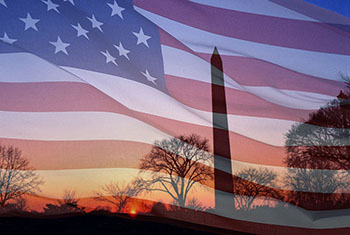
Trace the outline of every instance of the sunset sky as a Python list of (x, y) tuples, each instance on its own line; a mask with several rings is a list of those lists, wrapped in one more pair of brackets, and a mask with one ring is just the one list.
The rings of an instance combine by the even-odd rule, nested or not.
[[(233, 174), (247, 168), (268, 169), (277, 173), (280, 180), (288, 170), (284, 161), (286, 156), (285, 135), (294, 124), (304, 122), (310, 114), (334, 99), (345, 86), (340, 74), (349, 74), (350, 52), (348, 32), (334, 26), (350, 26), (347, 17), (306, 5), (301, 1), (290, 2), (257, 0), (251, 5), (243, 0), (238, 1), (234, 4), (228, 0), (222, 7), (216, 0), (189, 0), (190, 7), (185, 7), (180, 1), (164, 0), (152, 5), (141, 0), (129, 1), (120, 1), (120, 6), (111, 3), (99, 4), (91, 1), (91, 6), (80, 0), (68, 1), (54, 0), (61, 6), (43, 1), (34, 6), (24, 1), (0, 0), (0, 22), (8, 22), (0, 25), (0, 145), (17, 147), (44, 181), (38, 196), (46, 199), (60, 199), (66, 189), (74, 190), (79, 198), (92, 198), (102, 186), (112, 182), (130, 183), (138, 175), (148, 179), (150, 172), (139, 173), (140, 160), (150, 152), (155, 141), (195, 133), (209, 141), (209, 151), (213, 152), (213, 129), (210, 58), (215, 45), (219, 49), (223, 62), (231, 154)], [(188, 197), (195, 197), (207, 207), (214, 207), (214, 190), (213, 181), (202, 185), (197, 184)], [(349, 1), (336, 1), (306, 0), (336, 11), (349, 17)], [(170, 196), (165, 193), (140, 194), (139, 199), (172, 203)], [(274, 187), (284, 190), (289, 189), (279, 181)], [(316, 169), (318, 173), (322, 174), (333, 169)], [(314, 193), (330, 193), (322, 190)], [(350, 193), (350, 188), (341, 192)]]

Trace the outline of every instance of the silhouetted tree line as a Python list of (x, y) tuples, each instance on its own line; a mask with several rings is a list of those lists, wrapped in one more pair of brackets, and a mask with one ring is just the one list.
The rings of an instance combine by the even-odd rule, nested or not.
[[(287, 155), (285, 162), (290, 169), (286, 178), (286, 183), (292, 190), (288, 196), (288, 201), (305, 208), (314, 208), (318, 209), (333, 208), (350, 208), (350, 198), (348, 194), (342, 192), (350, 187), (350, 180), (348, 170), (350, 170), (350, 87), (347, 79), (346, 82), (347, 88), (340, 92), (336, 99), (333, 100), (326, 105), (310, 115), (308, 119), (302, 123), (294, 124), (286, 135), (286, 149)], [(318, 169), (324, 171), (316, 171), (311, 169)], [(312, 190), (314, 193), (304, 193)]]
[(39, 187), (43, 182), (41, 178), (34, 172), (32, 166), (31, 168), (29, 160), (24, 157), (19, 149), (12, 146), (8, 147), (0, 145), (0, 210), (15, 210), (20, 211), (25, 209), (26, 205), (24, 197), (27, 194), (32, 194), (40, 190)]
[(143, 171), (151, 171), (151, 179), (144, 181), (144, 190), (149, 191), (157, 191), (164, 192), (170, 195), (177, 205), (184, 207), (189, 193), (194, 185), (198, 183), (203, 184), (207, 181), (213, 179), (213, 171), (211, 165), (213, 160), (212, 156), (209, 152), (209, 144), (207, 139), (204, 139), (197, 135), (194, 134), (186, 136), (182, 135), (168, 140), (156, 141), (150, 153), (141, 160), (140, 169)]
[(235, 174), (234, 183), (234, 190), (236, 194), (241, 195), (235, 198), (236, 206), (241, 209), (251, 209), (253, 202), (256, 198), (264, 199), (269, 198), (275, 198), (308, 209), (318, 210), (327, 209), (341, 209), (350, 208), (350, 197), (348, 191), (350, 184), (349, 169), (350, 171), (350, 87), (347, 79), (345, 90), (340, 92), (336, 99), (332, 100), (326, 105), (315, 112), (310, 114), (308, 119), (301, 123), (297, 123), (293, 125), (286, 135), (286, 156), (284, 161), (288, 169), (287, 174), (280, 180), (279, 184), (288, 190), (278, 190), (273, 186), (276, 186), (276, 174), (269, 170), (246, 169)]
[[(286, 135), (285, 147), (286, 151), (285, 163), (288, 168), (286, 175), (282, 176), (277, 174), (271, 170), (263, 168), (248, 168), (235, 172), (234, 178), (235, 208), (242, 210), (252, 210), (257, 206), (261, 209), (266, 202), (269, 207), (275, 206), (270, 199), (275, 199), (293, 204), (308, 209), (350, 208), (350, 197), (348, 193), (342, 193), (350, 187), (350, 179), (348, 171), (350, 170), (350, 86), (347, 82), (347, 88), (339, 93), (338, 97), (317, 111), (310, 114), (309, 118), (303, 122), (294, 124)], [(124, 213), (130, 210), (129, 206), (133, 199), (141, 194), (155, 191), (167, 193), (173, 200), (173, 206), (156, 203), (152, 205), (143, 205), (145, 210), (155, 211), (175, 211), (185, 207), (195, 210), (207, 210), (196, 197), (189, 198), (189, 194), (193, 189), (194, 185), (204, 185), (210, 183), (214, 179), (213, 162), (213, 155), (209, 153), (209, 141), (197, 135), (192, 134), (179, 136), (155, 142), (150, 152), (140, 162), (140, 176), (135, 179), (128, 184), (114, 182), (101, 186), (100, 191), (95, 192), (96, 200), (106, 202), (113, 206), (118, 213)], [(21, 155), (21, 151), (13, 146), (7, 147), (0, 145), (0, 208), (11, 208), (18, 211), (23, 211), (27, 208), (23, 195), (36, 193), (43, 182), (29, 165), (29, 161)], [(84, 208), (78, 206), (79, 201), (73, 190), (65, 190), (62, 200), (47, 205), (44, 209), (44, 214), (71, 213), (84, 213)], [(98, 207), (95, 211), (109, 213), (111, 208)], [(150, 177), (141, 177), (148, 172)], [(280, 190), (280, 186), (289, 190)]]
[(236, 194), (235, 199), (235, 208), (242, 210), (246, 210), (253, 209), (255, 206), (254, 202), (258, 199), (262, 201), (267, 200), (271, 198), (281, 199), (281, 195), (279, 191), (275, 189), (276, 183), (275, 181), (277, 176), (275, 173), (270, 170), (266, 169), (247, 168), (236, 173), (234, 177), (234, 193)]
[(78, 203), (79, 201), (74, 190), (70, 190), (66, 189), (62, 197), (62, 200), (57, 200), (57, 204), (51, 204), (53, 203), (46, 204), (46, 206), (42, 209), (44, 210), (44, 214), (51, 215), (63, 214), (80, 213), (84, 213), (84, 207), (79, 207)]

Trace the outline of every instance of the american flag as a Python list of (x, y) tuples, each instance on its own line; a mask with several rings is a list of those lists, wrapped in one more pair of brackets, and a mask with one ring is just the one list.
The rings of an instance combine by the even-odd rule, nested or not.
[[(288, 170), (285, 163), (285, 135), (296, 122), (302, 123), (311, 114), (335, 98), (344, 87), (340, 74), (350, 74), (350, 53), (349, 20), (345, 18), (300, 1), (262, 0), (237, 0), (233, 1), (195, 0), (190, 1), (176, 0), (149, 1), (139, 0), (31, 0), (0, 0), (0, 143), (17, 146), (29, 157), (32, 164), (47, 182), (39, 196), (54, 198), (66, 187), (76, 187), (80, 197), (88, 197), (98, 184), (108, 183), (116, 175), (126, 178), (135, 174), (139, 159), (149, 151), (154, 141), (184, 134), (196, 133), (209, 139), (212, 146), (211, 79), (210, 60), (213, 50), (217, 47), (223, 61), (232, 162), (234, 174), (245, 168), (270, 169), (283, 176)], [(285, 226), (315, 229), (330, 229), (348, 227), (349, 216), (329, 218), (327, 223), (312, 218), (318, 214), (294, 206), (285, 213), (281, 209), (270, 216), (257, 213), (248, 216), (232, 213), (217, 214), (226, 218), (251, 223), (275, 225), (275, 230)], [(326, 190), (299, 189), (308, 193), (334, 193)], [(275, 184), (276, 190), (289, 191), (285, 184)], [(340, 169), (312, 169), (319, 174)], [(85, 184), (90, 181), (94, 182), (87, 188), (78, 188), (79, 183)], [(348, 194), (350, 189), (342, 189), (341, 194)]]

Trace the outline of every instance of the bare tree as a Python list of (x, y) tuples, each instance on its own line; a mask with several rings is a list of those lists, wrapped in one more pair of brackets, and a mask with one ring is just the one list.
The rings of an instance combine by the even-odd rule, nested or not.
[(22, 215), (26, 212), (28, 212), (27, 209), (28, 209), (27, 202), (23, 197), (21, 197), (14, 200), (10, 200), (12, 201), (7, 203), (6, 204), (4, 207), (0, 207), (0, 214), (5, 214), (9, 215), (13, 214)]
[(264, 200), (270, 197), (277, 197), (278, 191), (273, 188), (275, 186), (276, 174), (270, 170), (266, 169), (258, 168), (259, 169), (252, 168), (248, 168), (238, 172), (234, 181), (234, 185), (235, 201), (239, 209), (244, 210), (252, 209), (254, 201), (259, 198)]
[(26, 158), (22, 157), (21, 152), (19, 149), (12, 146), (8, 147), (0, 146), (0, 207), (4, 207), (9, 200), (15, 200), (22, 197), (24, 195), (29, 193), (30, 194), (34, 193), (39, 190), (39, 185), (43, 183), (42, 179), (36, 174), (30, 166), (29, 162)]
[(149, 171), (151, 174), (151, 179), (146, 181), (147, 188), (144, 190), (151, 191), (158, 191), (167, 193), (176, 201), (179, 206), (184, 207), (186, 202), (187, 197), (194, 184), (198, 183), (202, 184), (209, 180), (213, 179), (213, 171), (212, 167), (208, 167), (212, 164), (212, 154), (209, 153), (208, 140), (200, 138), (198, 135), (193, 134), (188, 136), (180, 136), (155, 142), (151, 152), (141, 160), (140, 169), (143, 171)]
[[(337, 97), (326, 105), (315, 112), (310, 114), (308, 119), (301, 123), (297, 123), (293, 125), (286, 135), (286, 141), (285, 143), (287, 156), (284, 160), (289, 169), (285, 179), (285, 183), (291, 190), (288, 196), (287, 200), (308, 209), (319, 209), (334, 208), (335, 205), (350, 204), (349, 200), (347, 201), (341, 201), (345, 198), (335, 196), (334, 193), (342, 191), (350, 186), (349, 174), (346, 171), (350, 170), (350, 86), (348, 78), (343, 77), (347, 87), (345, 91), (341, 91)], [(325, 171), (317, 171), (312, 169), (322, 169)]]
[(79, 199), (77, 198), (76, 193), (74, 190), (66, 189), (64, 192), (62, 199), (63, 200), (59, 200), (59, 204), (62, 205), (66, 205), (74, 207), (76, 207), (77, 209), (78, 205)]
[(64, 192), (62, 199), (63, 200), (59, 200), (59, 203), (61, 207), (65, 207), (69, 209), (66, 209), (71, 212), (84, 212), (85, 207), (79, 207), (78, 204), (79, 200), (76, 194), (76, 191), (70, 189), (66, 189)]
[(349, 198), (344, 197), (340, 197), (336, 194), (338, 191), (347, 190), (350, 185), (349, 180), (349, 173), (342, 171), (341, 172), (324, 170), (325, 171), (319, 171), (311, 169), (297, 168), (289, 168), (285, 180), (285, 185), (291, 189), (287, 196), (287, 201), (291, 202), (306, 209), (320, 209), (335, 208), (335, 206), (342, 209), (345, 203), (347, 208), (350, 204)]
[(286, 134), (286, 139), (285, 143), (287, 155), (285, 162), (289, 167), (319, 169), (350, 170), (350, 143), (349, 139), (350, 135), (350, 85), (348, 77), (342, 77), (347, 87), (344, 92), (340, 91), (339, 95), (333, 100), (323, 107), (309, 115), (309, 118), (302, 123), (295, 123)]
[(21, 197), (19, 199), (18, 197), (15, 201), (15, 203), (17, 210), (22, 211), (26, 211), (28, 209), (27, 200), (26, 202), (25, 198)]
[(57, 204), (54, 204), (48, 203), (44, 209), (44, 213), (50, 215), (58, 214), (73, 213), (84, 213), (84, 207), (79, 207), (78, 204), (79, 200), (76, 195), (76, 193), (74, 190), (66, 189), (64, 192), (61, 200), (57, 200)]
[(101, 201), (107, 202), (115, 206), (117, 210), (117, 214), (125, 211), (126, 210), (129, 203), (132, 199), (132, 198), (137, 196), (142, 190), (144, 188), (143, 181), (139, 179), (135, 179), (137, 180), (134, 180), (128, 184), (121, 183), (117, 182), (112, 182), (103, 186), (102, 185), (101, 191), (96, 193), (96, 200)]
[(196, 197), (192, 197), (192, 198), (188, 200), (187, 207), (187, 208), (195, 210), (203, 211), (204, 209), (203, 205)]

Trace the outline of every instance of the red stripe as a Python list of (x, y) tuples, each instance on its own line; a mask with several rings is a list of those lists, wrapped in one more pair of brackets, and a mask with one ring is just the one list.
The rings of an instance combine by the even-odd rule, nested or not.
[(5, 83), (1, 82), (0, 85), (0, 110), (9, 111), (34, 112), (75, 111), (111, 111), (109, 112), (124, 110), (126, 109), (122, 105), (90, 85), (78, 82), (51, 82)]
[[(81, 83), (67, 82), (58, 83), (56, 82), (43, 82), (41, 83), (1, 83), (0, 88), (0, 98), (2, 101), (0, 104), (0, 110), (7, 111), (32, 112), (54, 112), (77, 111), (98, 111), (119, 113), (133, 117), (159, 129), (164, 132), (174, 136), (185, 134), (195, 133), (212, 140), (212, 128), (169, 119), (130, 110), (116, 101), (89, 85)], [(268, 164), (282, 166), (282, 158), (285, 156), (283, 148), (271, 146), (231, 132), (231, 146), (235, 148), (235, 153), (232, 159), (247, 161), (247, 162)], [(266, 152), (266, 156), (274, 156), (267, 161), (264, 158)], [(248, 151), (244, 146), (250, 146)], [(208, 89), (210, 89), (210, 84), (208, 84)]]
[[(333, 96), (336, 96), (340, 90), (344, 88), (344, 83), (339, 81), (334, 81), (308, 75), (302, 74), (275, 64), (270, 63), (256, 58), (233, 56), (221, 55), (223, 62), (224, 73), (230, 76), (236, 82), (242, 85), (255, 86), (267, 86), (282, 89), (301, 91), (317, 93)], [(159, 29), (161, 42), (164, 45), (176, 48), (192, 54), (207, 61), (209, 66), (211, 54), (197, 53), (187, 47), (170, 35), (161, 29)]]
[[(28, 158), (35, 169), (40, 170), (77, 169), (98, 168), (138, 168), (139, 162), (150, 150), (152, 146), (145, 144), (128, 141), (42, 141), (24, 140), (0, 139), (1, 143), (5, 145), (12, 145), (21, 149), (24, 156)], [(235, 194), (249, 196), (259, 193), (259, 197), (263, 197), (266, 192), (274, 192), (267, 197), (275, 198), (282, 201), (286, 201), (309, 210), (334, 210), (346, 208), (350, 207), (350, 194), (338, 194), (340, 193), (328, 194), (290, 191), (286, 190), (274, 189), (259, 185), (259, 192), (255, 191), (248, 191), (255, 183), (251, 182), (235, 177), (233, 182), (235, 183)], [(314, 204), (314, 200), (298, 200), (298, 198), (310, 198), (314, 199), (319, 198), (329, 198), (328, 202), (320, 204)], [(245, 185), (246, 190), (243, 191), (237, 190), (237, 185)], [(342, 203), (335, 199), (342, 196), (348, 199)], [(207, 182), (203, 183), (207, 186), (213, 188), (213, 182)], [(231, 192), (233, 190), (227, 189), (223, 191)], [(223, 172), (220, 174), (227, 174)]]
[[(283, 202), (287, 202), (307, 210), (317, 211), (338, 210), (343, 209), (350, 208), (350, 193), (330, 193), (308, 192), (299, 192), (294, 190), (280, 189), (273, 188), (262, 185), (235, 176), (233, 177), (234, 187), (234, 192), (236, 195), (249, 196), (256, 196), (258, 201), (259, 198), (273, 198), (279, 200)], [(254, 180), (262, 180), (257, 178)], [(278, 183), (283, 183), (283, 180)]]
[[(138, 168), (139, 162), (151, 149), (151, 145), (128, 141), (44, 141), (26, 140), (0, 139), (2, 145), (12, 145), (18, 147), (22, 152), (30, 161), (32, 166), (38, 170), (78, 169), (95, 168)], [(236, 194), (250, 196), (258, 193), (260, 197), (265, 195), (265, 192), (271, 192), (266, 196), (296, 204), (303, 208), (310, 210), (334, 210), (350, 207), (350, 194), (328, 194), (290, 191), (286, 190), (274, 189), (259, 185), (259, 191), (248, 191), (255, 183), (251, 182), (235, 177), (234, 179)], [(316, 198), (330, 198), (325, 203), (313, 204)], [(246, 190), (243, 191), (237, 190), (237, 185), (245, 185)], [(209, 187), (214, 187), (213, 182), (207, 182), (203, 183)], [(347, 201), (336, 200), (341, 196), (347, 198)], [(222, 191), (232, 192), (232, 190), (224, 187)], [(305, 201), (305, 198), (314, 199)], [(220, 174), (228, 175), (220, 171)]]
[[(267, 86), (282, 89), (318, 93), (333, 96), (339, 95), (340, 90), (344, 88), (344, 82), (330, 80), (307, 75), (290, 70), (275, 64), (270, 63), (262, 60), (247, 57), (231, 56), (221, 55), (224, 66), (224, 72), (232, 78), (236, 82), (242, 85), (255, 86)], [(206, 58), (208, 60), (211, 56), (208, 54), (200, 54), (202, 58)]]
[(187, 25), (203, 30), (222, 35), (245, 40), (272, 45), (313, 51), (349, 55), (350, 53), (349, 35), (335, 28), (322, 23), (289, 19), (269, 16), (260, 15), (213, 7), (185, 1), (164, 0), (155, 4), (139, 0), (134, 0), (135, 5), (148, 11)]
[[(0, 110), (7, 111), (34, 112), (53, 112), (76, 111), (98, 111), (118, 113), (132, 117), (142, 121), (172, 136), (195, 133), (207, 138), (212, 142), (212, 129), (208, 127), (187, 123), (140, 112), (136, 112), (131, 110), (89, 85), (83, 83), (65, 82), (44, 82), (42, 83), (1, 83), (0, 88)], [(230, 132), (230, 142), (232, 159), (251, 163), (278, 166), (284, 166), (285, 151), (284, 147), (276, 147)], [(192, 84), (190, 80), (174, 78), (175, 79), (167, 79), (170, 88), (182, 87), (182, 89), (170, 89), (170, 93), (176, 98), (185, 103), (195, 102), (198, 109), (198, 103), (201, 104), (210, 111), (211, 99), (207, 95), (210, 91), (210, 84), (201, 83), (197, 82)], [(228, 101), (230, 101), (229, 110), (236, 113), (248, 115), (253, 110), (256, 114), (270, 116), (274, 111), (274, 106), (265, 106), (261, 103), (256, 103), (257, 110), (250, 109), (245, 106), (240, 104), (240, 100), (250, 100), (243, 97), (245, 99), (238, 99), (235, 93), (227, 92)], [(291, 110), (285, 109), (285, 117), (289, 118), (297, 113), (298, 110)], [(196, 91), (198, 95), (197, 101), (193, 95)], [(276, 112), (276, 116), (280, 118), (284, 116)], [(254, 108), (254, 103), (259, 101), (258, 99), (250, 104)], [(193, 97), (185, 97), (189, 94)], [(263, 109), (258, 107), (265, 107), (266, 110)]]
[[(231, 114), (260, 117), (273, 118), (297, 121), (307, 118), (311, 112), (316, 110), (302, 110), (289, 108), (268, 102), (250, 93), (229, 88), (226, 88), (227, 109), (227, 113)], [(170, 95), (185, 105), (198, 109), (211, 112), (211, 84), (203, 82), (167, 75), (166, 76), (166, 81), (168, 90)]]
[(12, 139), (0, 138), (0, 144), (7, 146), (15, 146), (19, 148), (25, 157), (29, 159), (33, 167), (38, 170), (50, 170), (73, 169), (102, 168), (138, 168), (139, 160), (151, 150), (152, 146), (144, 143), (129, 141), (98, 140), (80, 141), (48, 141), (30, 140)]
[[(283, 147), (277, 147), (265, 144), (260, 142), (243, 136), (232, 132), (230, 132), (230, 146), (233, 151), (232, 155), (232, 159), (251, 163), (268, 165), (279, 166), (284, 166), (283, 159), (285, 156), (285, 151)], [(155, 127), (168, 134), (173, 136), (177, 136), (183, 134), (190, 134), (195, 133), (199, 135), (208, 139), (210, 144), (210, 149), (212, 149), (212, 130), (210, 127), (206, 127), (159, 117), (151, 115), (140, 113), (135, 112), (129, 115), (138, 119)]]
[[(131, 114), (127, 108), (88, 84), (71, 82), (41, 82), (39, 83), (0, 83), (0, 110), (8, 111), (37, 112), (64, 111), (99, 111), (114, 112), (126, 114)], [(288, 108), (271, 103), (249, 93), (233, 89), (226, 88), (227, 96), (227, 110), (228, 114), (232, 114), (252, 116), (274, 118), (298, 121), (304, 118), (308, 117), (309, 113), (315, 110), (301, 110)], [(201, 110), (211, 112), (211, 84), (167, 75), (166, 82), (168, 89), (170, 95), (185, 105)]]
[[(75, 141), (50, 141), (28, 140), (0, 138), (0, 145), (13, 145), (21, 149), (24, 155), (30, 159), (36, 169), (43, 170), (65, 169), (123, 167), (137, 167), (139, 159), (143, 156), (148, 153), (152, 146), (148, 144), (138, 142), (117, 140), (97, 140)], [(230, 142), (232, 159), (244, 162), (266, 165), (286, 167), (286, 164), (282, 162), (285, 155), (285, 149), (282, 147), (274, 147), (257, 142), (230, 132)], [(205, 134), (211, 134), (202, 127), (178, 122), (174, 122), (176, 128), (182, 128), (179, 132), (183, 131), (185, 134), (185, 128), (191, 128), (186, 133), (196, 133), (208, 138), (210, 138), (210, 144), (212, 146), (211, 137)], [(343, 146), (333, 147), (335, 152)], [(97, 162), (95, 156), (99, 156)]]

